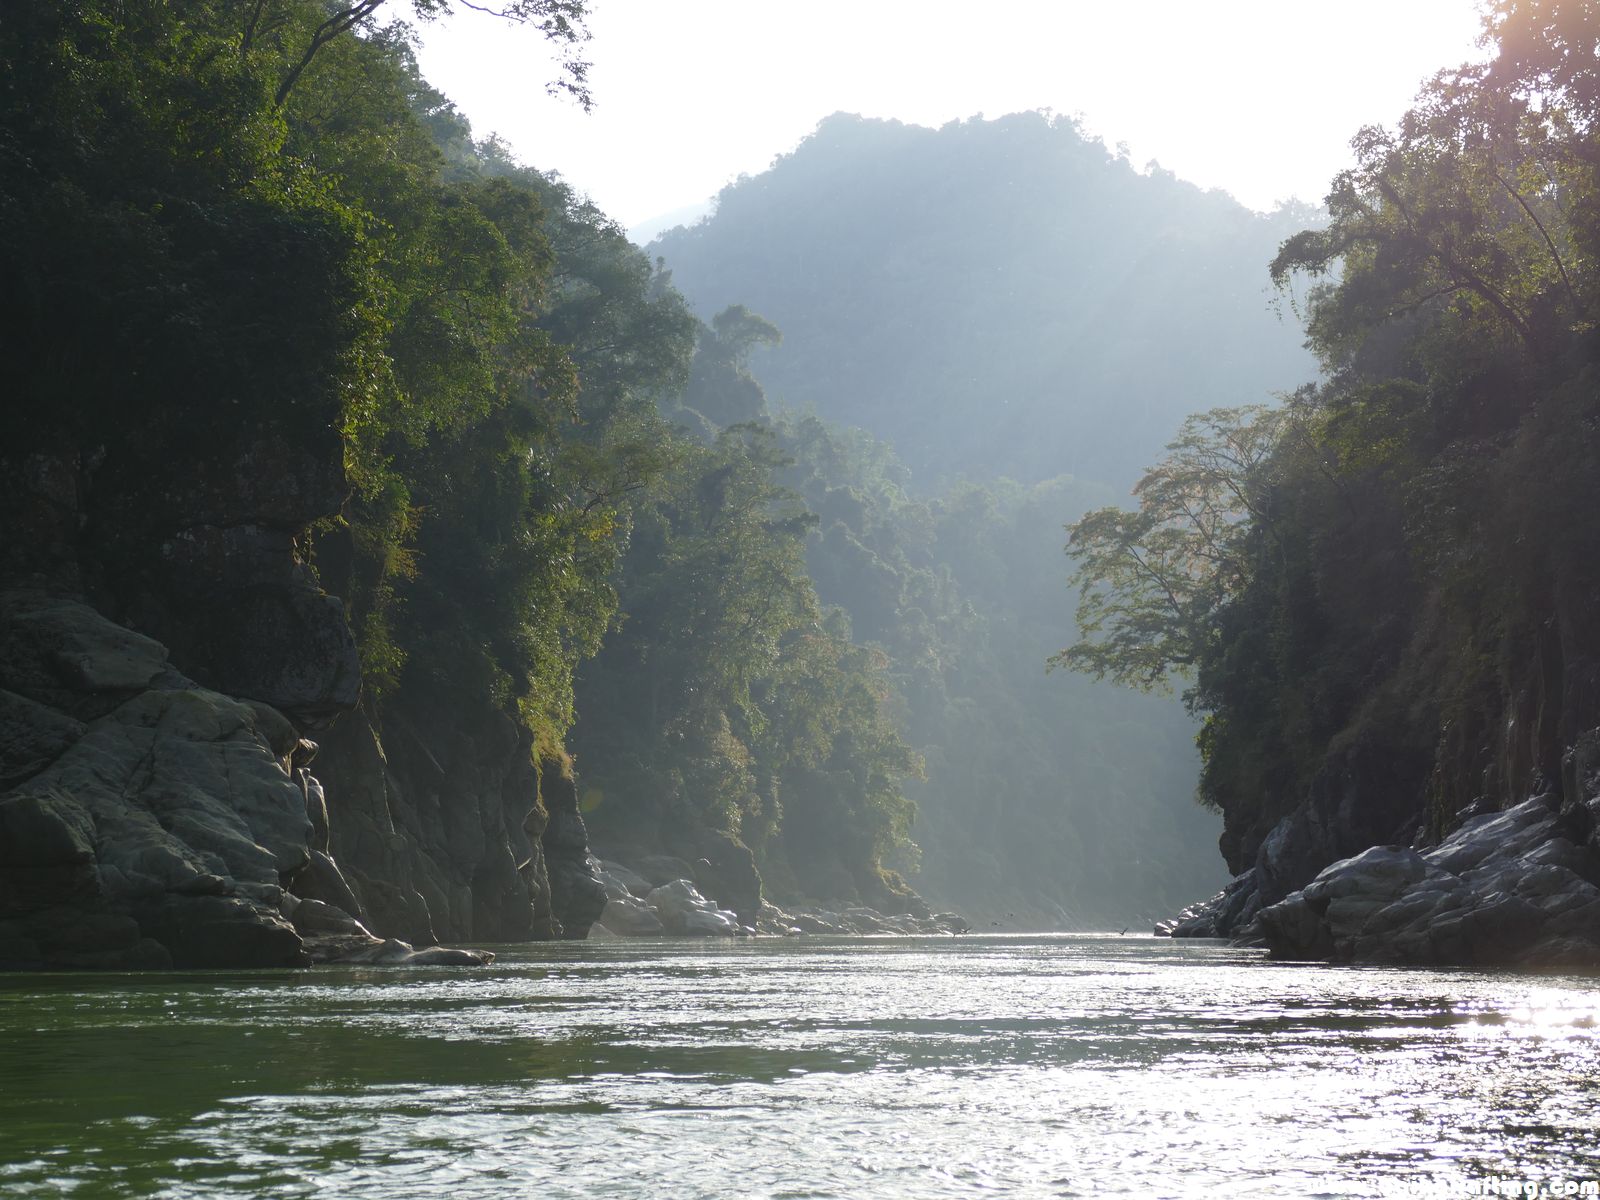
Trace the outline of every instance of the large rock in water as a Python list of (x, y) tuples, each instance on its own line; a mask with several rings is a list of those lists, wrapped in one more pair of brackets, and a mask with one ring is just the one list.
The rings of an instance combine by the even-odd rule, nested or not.
[[(335, 959), (415, 964), (489, 960), (476, 952), (419, 951), (375, 936), (340, 904), (354, 901), (334, 861), (326, 854), (326, 810), (320, 786), (303, 766), (315, 750), (276, 709), (202, 688), (169, 666), (163, 645), (107, 620), (83, 603), (40, 592), (0, 592), (0, 967), (106, 968), (295, 966)], [(303, 900), (285, 889), (311, 884), (326, 898)]]
[(731, 911), (719, 909), (715, 903), (707, 899), (687, 880), (679, 879), (658, 887), (651, 892), (646, 902), (655, 913), (666, 933), (683, 936), (738, 936), (742, 932), (737, 915)]
[(1425, 851), (1389, 846), (1375, 847), (1326, 867), (1309, 885), (1259, 913), (1254, 926), (1275, 957), (1437, 965), (1600, 966), (1600, 859), (1591, 848), (1571, 841), (1555, 795), (1540, 795), (1503, 812), (1475, 815), (1433, 848)]
[(0, 794), (0, 961), (13, 965), (99, 967), (296, 965), (308, 961), (300, 940), (269, 892), (308, 863), (311, 822), (290, 759), (299, 737), (275, 711), (200, 688), (170, 668), (162, 645), (110, 622), (85, 605), (37, 593), (11, 592), (0, 596), (0, 771), (7, 790)]

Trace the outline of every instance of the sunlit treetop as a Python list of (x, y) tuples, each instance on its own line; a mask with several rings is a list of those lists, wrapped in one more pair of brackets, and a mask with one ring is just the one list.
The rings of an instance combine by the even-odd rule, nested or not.
[[(306, 6), (293, 0), (230, 0), (227, 8), (241, 17), (240, 46), (244, 53), (270, 41), (289, 51), (287, 68), (276, 89), (275, 102), (281, 106), (320, 51), (333, 40), (376, 19), (382, 10), (402, 7), (387, 0), (365, 0), (329, 8), (321, 21), (312, 25), (306, 21)], [(589, 38), (584, 0), (508, 0), (503, 4), (479, 4), (466, 0), (408, 0), (407, 6), (421, 20), (432, 20), (462, 8), (538, 30), (559, 53), (560, 73), (547, 86), (548, 92), (568, 95), (588, 111), (593, 104), (587, 81), (589, 62), (579, 56), (579, 49)]]

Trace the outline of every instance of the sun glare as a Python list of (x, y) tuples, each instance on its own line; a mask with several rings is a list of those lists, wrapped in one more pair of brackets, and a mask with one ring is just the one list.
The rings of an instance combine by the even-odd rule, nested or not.
[(1314, 201), (1344, 163), (1348, 139), (1361, 125), (1394, 120), (1430, 74), (1478, 54), (1479, 16), (1472, 0), (1426, 0), (1401, 6), (1364, 0), (1334, 6), (1252, 0), (1205, 6), (1167, 0), (1136, 6), (1092, 4), (1035, 5), (1006, 0), (987, 6), (980, 21), (951, 5), (820, 3), (806, 6), (803, 20), (781, 6), (713, 2), (669, 7), (633, 2), (597, 6), (593, 19), (594, 114), (544, 97), (535, 35), (511, 36), (470, 11), (424, 29), (423, 69), (472, 119), (479, 133), (499, 132), (533, 165), (554, 167), (627, 225), (706, 199), (739, 174), (759, 172), (835, 110), (935, 126), (953, 120), (1041, 108), (1080, 116), (1086, 129), (1142, 166), (1151, 160), (1204, 187), (1225, 189), (1245, 204), (1263, 210), (1291, 196)]

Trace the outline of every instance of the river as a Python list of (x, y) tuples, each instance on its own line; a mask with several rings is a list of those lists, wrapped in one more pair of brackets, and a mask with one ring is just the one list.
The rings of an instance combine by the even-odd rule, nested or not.
[(0, 977), (0, 1196), (363, 1197), (613, 1197), (1274, 1196), (1453, 1195), (1530, 1178), (1576, 1187), (1600, 1175), (1600, 992), (1576, 978), (1270, 964), (1253, 951), (1140, 937), (1062, 935), (835, 941), (612, 942), (506, 947), (492, 968)]

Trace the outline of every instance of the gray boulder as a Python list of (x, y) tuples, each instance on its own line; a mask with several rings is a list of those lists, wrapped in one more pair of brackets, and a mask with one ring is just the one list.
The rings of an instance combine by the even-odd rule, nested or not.
[(31, 942), (32, 958), (17, 965), (114, 967), (155, 964), (161, 957), (146, 941), (163, 948), (172, 966), (294, 965), (306, 961), (299, 939), (275, 908), (239, 891), (242, 885), (274, 886), (307, 864), (310, 829), (304, 794), (279, 746), (288, 723), (276, 713), (199, 687), (168, 667), (164, 647), (70, 599), (23, 591), (0, 595), (0, 687), (3, 691), (0, 775), (8, 785), (0, 795), (0, 920), (12, 927), (13, 950)]
[(306, 936), (325, 934), (352, 934), (372, 936), (362, 924), (347, 912), (333, 905), (313, 899), (301, 899), (294, 906), (289, 918), (296, 931)]
[(714, 902), (707, 899), (686, 879), (679, 879), (653, 889), (646, 902), (655, 913), (666, 933), (679, 936), (740, 936), (743, 931), (736, 915), (732, 911), (718, 909)]
[[(109, 621), (81, 602), (34, 591), (0, 593), (0, 965), (14, 968), (295, 967), (329, 955), (310, 946), (316, 939), (339, 939), (346, 950), (379, 942), (358, 919), (359, 907), (331, 857), (310, 847), (318, 837), (314, 816), (325, 809), (320, 786), (304, 767), (314, 749), (279, 711), (257, 701), (242, 701), (200, 686), (171, 668), (161, 644)], [(295, 896), (284, 888), (302, 881), (317, 895)]]
[(621, 936), (658, 936), (666, 930), (656, 910), (648, 903), (625, 891), (620, 894), (614, 894), (609, 897), (598, 922), (612, 933)]
[(802, 933), (825, 936), (852, 936), (858, 932), (841, 914), (827, 910), (816, 908), (796, 909), (792, 917), (792, 922)]
[(601, 879), (607, 888), (608, 896), (613, 894), (612, 884), (620, 885), (626, 892), (641, 899), (647, 896), (655, 886), (643, 877), (626, 866), (613, 861), (593, 859), (596, 877)]
[(1478, 816), (1467, 821), (1426, 854), (1429, 863), (1458, 875), (1491, 861), (1509, 863), (1536, 849), (1557, 835), (1557, 813), (1553, 798), (1547, 795), (1533, 797), (1506, 811)]
[(794, 919), (785, 911), (768, 901), (763, 900), (758, 911), (756, 927), (757, 933), (766, 936), (795, 936), (803, 932), (794, 923)]
[(491, 964), (496, 958), (492, 952), (437, 946), (415, 949), (411, 944), (399, 939), (381, 939), (368, 937), (353, 944), (346, 941), (330, 940), (318, 947), (315, 957), (317, 962), (393, 967), (452, 966), (481, 966)]
[(1503, 812), (1474, 815), (1436, 846), (1422, 853), (1402, 847), (1375, 847), (1325, 868), (1309, 885), (1259, 912), (1254, 927), (1275, 957), (1447, 965), (1523, 965), (1600, 961), (1600, 891), (1592, 881), (1600, 867), (1591, 852), (1565, 838), (1555, 796), (1539, 795)]

